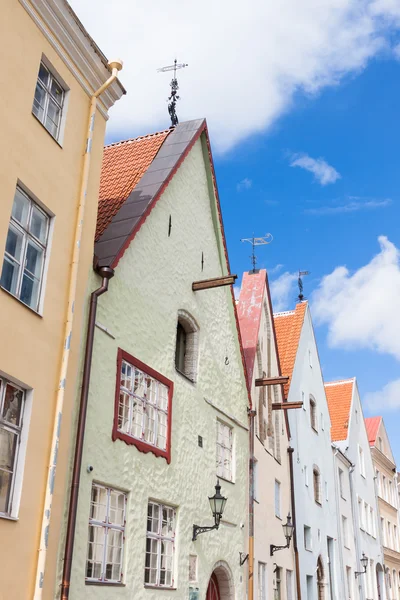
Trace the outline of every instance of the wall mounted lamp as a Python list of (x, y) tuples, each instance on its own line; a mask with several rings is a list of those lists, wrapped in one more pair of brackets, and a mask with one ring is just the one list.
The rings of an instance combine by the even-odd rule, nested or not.
[(193, 532), (192, 541), (196, 540), (198, 535), (202, 533), (210, 531), (219, 528), (220, 523), (227, 500), (228, 499), (220, 494), (221, 488), (218, 479), (215, 488), (215, 492), (214, 496), (208, 498), (214, 519), (214, 525), (210, 526), (203, 526), (193, 525)]
[(291, 517), (290, 512), (287, 517), (287, 522), (284, 524), (282, 526), (287, 543), (283, 546), (276, 546), (271, 544), (270, 547), (270, 556), (273, 556), (274, 552), (277, 551), (284, 549), (289, 548), (291, 539), (293, 535), (294, 527), (294, 526), (291, 521)]
[(360, 560), (362, 568), (364, 569), (363, 571), (355, 572), (355, 578), (362, 574), (365, 574), (367, 569), (368, 563), (368, 558), (363, 551), (361, 560)]

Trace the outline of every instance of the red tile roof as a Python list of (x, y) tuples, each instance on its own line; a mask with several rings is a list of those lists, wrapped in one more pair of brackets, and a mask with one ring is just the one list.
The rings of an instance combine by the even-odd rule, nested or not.
[(370, 446), (374, 446), (376, 441), (378, 430), (382, 420), (382, 416), (373, 417), (365, 418), (365, 422), (368, 440), (370, 444)]
[(347, 439), (350, 416), (350, 412), (353, 393), (354, 379), (349, 379), (325, 383), (325, 389), (331, 421), (331, 437), (332, 441), (341, 441)]
[(237, 307), (242, 343), (246, 364), (249, 384), (252, 385), (254, 367), (263, 302), (266, 285), (266, 270), (262, 269), (255, 273), (249, 272), (244, 272), (239, 299)]
[(120, 142), (106, 146), (104, 150), (100, 183), (99, 200), (96, 234), (96, 241), (98, 240), (120, 208), (146, 171), (156, 155), (171, 130), (161, 132)]
[(289, 382), (284, 387), (285, 395), (287, 399), (300, 338), (300, 336), (304, 321), (304, 317), (307, 307), (307, 302), (302, 302), (297, 304), (295, 310), (281, 313), (274, 314), (274, 320), (281, 371), (283, 376), (289, 376)]

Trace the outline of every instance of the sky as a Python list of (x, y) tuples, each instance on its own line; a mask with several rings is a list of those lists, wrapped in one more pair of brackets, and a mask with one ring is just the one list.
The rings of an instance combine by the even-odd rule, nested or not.
[(399, 143), (400, 137), (400, 1), (394, 0), (251, 0), (243, 4), (233, 0), (204, 0), (200, 3), (186, 0), (153, 0), (151, 12), (146, 1), (113, 0), (112, 8), (103, 0), (72, 0), (72, 7), (108, 58), (122, 57), (125, 65), (119, 77), (129, 93), (111, 109), (107, 133), (108, 143), (169, 127), (167, 107), (170, 73), (157, 73), (157, 68), (171, 64), (175, 58), (189, 66), (178, 72), (181, 98), (177, 106), (180, 121), (206, 116), (212, 145), (232, 272), (240, 275), (250, 268), (251, 247), (240, 239), (272, 233), (273, 242), (257, 249), (258, 267), (268, 269), (275, 311), (295, 308), (298, 270), (310, 271), (304, 279), (304, 292), (310, 303), (322, 368), (325, 381), (356, 376), (366, 416), (383, 415), (398, 465), (400, 461), (400, 197)]

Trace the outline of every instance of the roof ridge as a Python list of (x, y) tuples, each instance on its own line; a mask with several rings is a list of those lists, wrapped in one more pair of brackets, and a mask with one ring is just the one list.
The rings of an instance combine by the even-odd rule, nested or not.
[(293, 315), (295, 314), (295, 310), (290, 310), (292, 311), (283, 311), (275, 313), (273, 313), (273, 317), (276, 318), (274, 317), (288, 316)]
[(147, 134), (133, 138), (129, 138), (125, 140), (122, 140), (105, 145), (104, 148), (105, 149), (118, 146), (129, 143), (134, 142), (140, 141), (169, 133), (173, 130), (173, 128), (170, 128), (163, 130), (152, 133)]
[(354, 383), (356, 379), (354, 376), (353, 378), (337, 380), (336, 381), (326, 382), (324, 384), (325, 387), (330, 386), (341, 385), (350, 383)]

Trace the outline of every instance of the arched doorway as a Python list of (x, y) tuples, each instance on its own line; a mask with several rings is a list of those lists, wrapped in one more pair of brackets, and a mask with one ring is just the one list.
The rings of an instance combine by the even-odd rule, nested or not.
[(324, 570), (322, 561), (321, 556), (318, 558), (317, 565), (317, 584), (318, 596), (318, 600), (325, 600), (325, 591)]
[(208, 587), (206, 596), (206, 600), (220, 600), (219, 587), (217, 578), (215, 574), (213, 573), (210, 579)]
[(378, 563), (377, 562), (376, 569), (377, 586), (378, 596), (378, 600), (383, 600), (384, 596), (384, 577), (383, 570), (382, 566)]
[(208, 584), (206, 596), (206, 600), (234, 600), (234, 586), (232, 572), (228, 565), (225, 561), (220, 561), (214, 565), (213, 571)]

